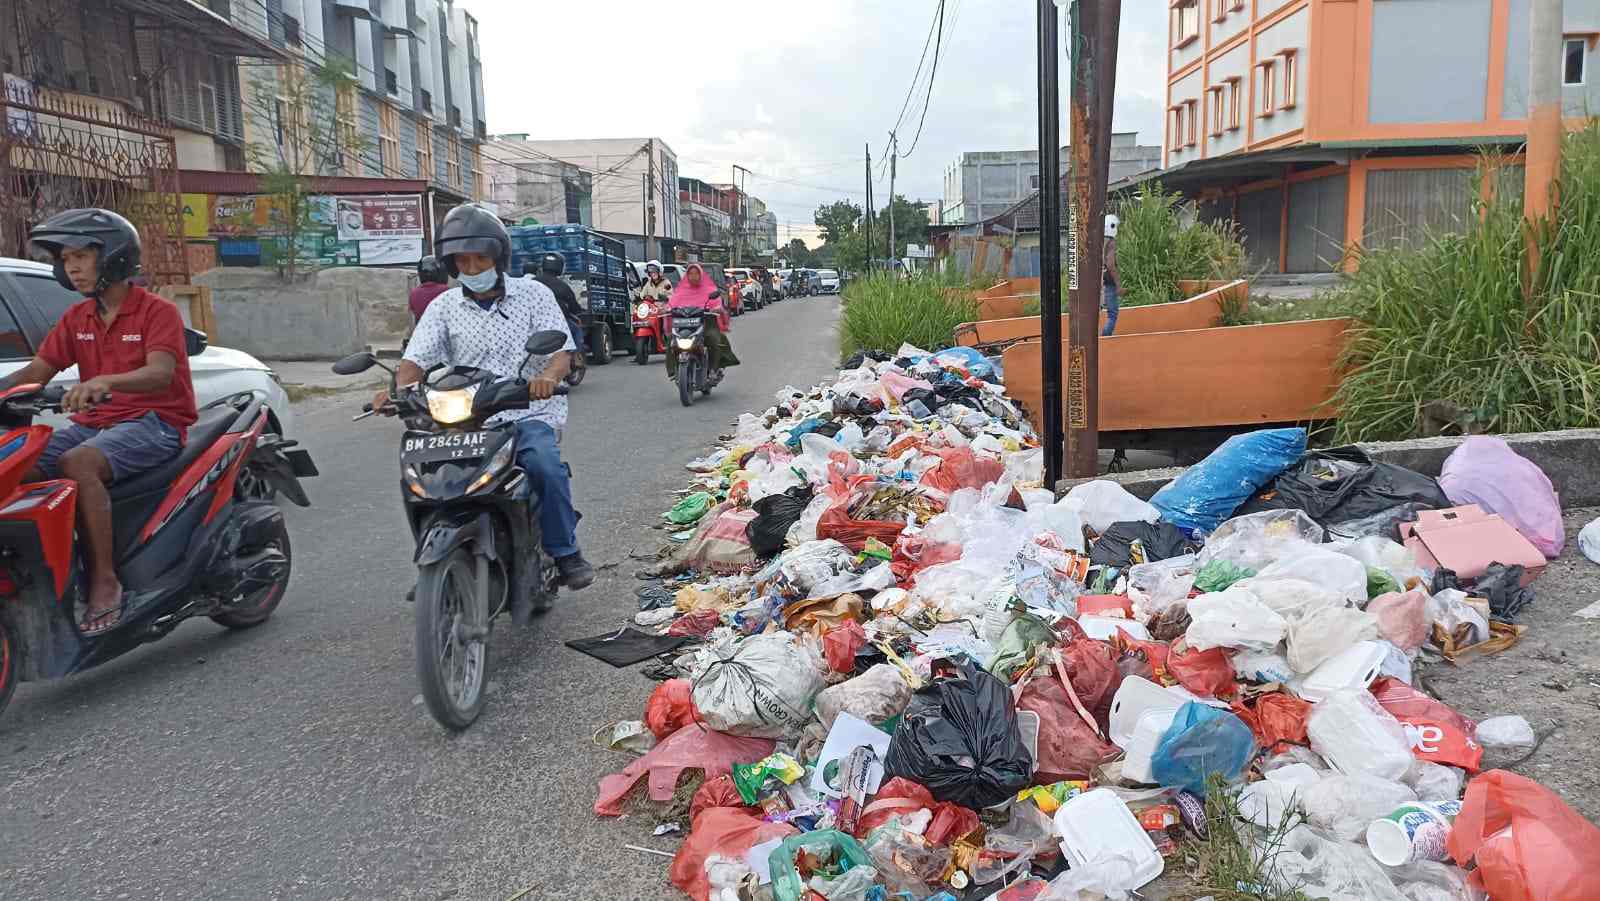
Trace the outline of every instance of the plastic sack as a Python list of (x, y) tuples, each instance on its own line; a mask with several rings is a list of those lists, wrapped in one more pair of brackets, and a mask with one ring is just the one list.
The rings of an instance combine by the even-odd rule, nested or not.
[(1586, 558), (1595, 563), (1600, 563), (1600, 517), (1589, 523), (1580, 531), (1578, 539), (1580, 550)]
[(1213, 648), (1201, 651), (1190, 648), (1181, 641), (1171, 646), (1167, 659), (1167, 670), (1184, 688), (1200, 696), (1227, 700), (1236, 693), (1237, 687), (1229, 655), (1223, 648)]
[(903, 712), (911, 699), (912, 690), (895, 665), (883, 663), (874, 665), (860, 675), (822, 690), (815, 698), (815, 711), (824, 728), (831, 729), (838, 713), (847, 712), (879, 727)]
[(1417, 800), (1416, 792), (1402, 783), (1370, 776), (1329, 773), (1314, 784), (1302, 787), (1299, 792), (1300, 802), (1309, 823), (1346, 841), (1358, 841), (1373, 821), (1387, 815), (1402, 805)]
[(1412, 766), (1411, 744), (1402, 725), (1367, 691), (1350, 689), (1335, 692), (1315, 705), (1307, 722), (1307, 730), (1312, 749), (1322, 756), (1334, 768), (1347, 775), (1367, 775), (1390, 781), (1399, 781)]
[(745, 808), (752, 806), (745, 803), (737, 786), (730, 775), (724, 774), (704, 782), (691, 798), (689, 816), (691, 823), (705, 810), (717, 807)]
[(1304, 744), (1308, 741), (1306, 722), (1313, 706), (1307, 702), (1284, 692), (1272, 692), (1258, 696), (1250, 701), (1234, 700), (1231, 705), (1233, 712), (1243, 720), (1262, 746), (1269, 749), (1281, 742)]
[(1283, 835), (1282, 844), (1273, 849), (1258, 848), (1258, 853), (1272, 853), (1270, 866), (1266, 868), (1270, 879), (1283, 891), (1299, 891), (1304, 897), (1336, 901), (1406, 901), (1383, 868), (1363, 845), (1334, 840), (1303, 824)]
[(937, 800), (951, 801), (973, 809), (982, 809), (1007, 799), (1029, 783), (1031, 760), (1027, 747), (1023, 744), (1005, 683), (968, 662), (948, 667), (915, 693), (902, 722), (894, 733), (885, 762), (886, 774), (912, 780), (926, 786)]
[(1289, 626), (1287, 637), (1289, 665), (1298, 673), (1310, 673), (1319, 665), (1359, 642), (1373, 639), (1377, 636), (1378, 624), (1375, 617), (1357, 608), (1328, 606), (1319, 608), (1294, 620)]
[(1164, 560), (1134, 565), (1129, 569), (1127, 588), (1129, 598), (1146, 614), (1162, 611), (1185, 600), (1194, 586), (1197, 577), (1194, 566), (1196, 558), (1193, 554)]
[(747, 526), (747, 537), (756, 556), (762, 558), (770, 557), (783, 549), (790, 530), (799, 519), (812, 500), (813, 492), (809, 486), (797, 486), (788, 489), (782, 493), (769, 495), (754, 502), (753, 507), (757, 515)]
[(693, 701), (706, 725), (715, 730), (736, 735), (771, 738), (797, 738), (810, 719), (812, 701), (824, 685), (821, 663), (814, 652), (799, 643), (791, 633), (780, 632), (755, 635), (729, 648), (725, 646), (714, 648), (714, 659), (706, 661), (693, 676)]
[(1458, 506), (1475, 504), (1487, 512), (1500, 515), (1549, 559), (1559, 556), (1564, 546), (1565, 530), (1560, 502), (1551, 481), (1537, 465), (1516, 453), (1502, 438), (1491, 436), (1470, 436), (1444, 461), (1439, 482), (1452, 503)]
[(1306, 431), (1300, 427), (1257, 431), (1231, 437), (1214, 452), (1157, 492), (1150, 503), (1161, 511), (1162, 518), (1182, 528), (1209, 532), (1214, 530), (1257, 490), (1295, 462), (1306, 449)]
[(1428, 593), (1420, 588), (1404, 593), (1385, 594), (1371, 601), (1366, 611), (1377, 619), (1379, 636), (1405, 651), (1416, 651), (1426, 641), (1431, 632), (1431, 623), (1427, 615)]
[(1404, 726), (1413, 753), (1419, 760), (1462, 768), (1474, 773), (1480, 768), (1483, 752), (1479, 742), (1474, 740), (1476, 728), (1471, 720), (1443, 703), (1397, 679), (1385, 677), (1373, 682), (1370, 692), (1380, 705)]
[(1191, 623), (1185, 634), (1186, 643), (1192, 648), (1203, 651), (1216, 647), (1240, 648), (1267, 651), (1274, 649), (1283, 638), (1289, 626), (1284, 618), (1262, 602), (1248, 590), (1240, 587), (1234, 587), (1218, 593), (1205, 594), (1190, 600), (1188, 604)]
[(850, 673), (854, 671), (856, 654), (866, 642), (866, 635), (860, 623), (854, 619), (846, 621), (843, 625), (829, 630), (823, 636), (823, 646), (824, 656), (829, 668), (837, 673)]
[(691, 696), (691, 684), (688, 679), (668, 679), (655, 688), (645, 706), (644, 722), (657, 739), (663, 739), (695, 720), (696, 713)]
[(929, 447), (926, 452), (940, 457), (938, 464), (921, 475), (920, 484), (949, 494), (963, 488), (981, 488), (998, 480), (1004, 472), (1004, 465), (1000, 460), (979, 456), (969, 448), (938, 449)]
[(1331, 590), (1344, 601), (1355, 604), (1365, 604), (1369, 598), (1367, 567), (1360, 561), (1324, 546), (1313, 546), (1295, 551), (1260, 569), (1255, 576), (1238, 584), (1248, 588), (1258, 581), (1271, 581), (1279, 579), (1295, 579), (1308, 582)]
[[(1029, 675), (1018, 692), (1017, 709), (1031, 711), (1040, 718), (1034, 782), (1045, 783), (1089, 777), (1100, 763), (1116, 755), (1119, 749), (1100, 733), (1092, 712), (1100, 698), (1093, 694), (1085, 698), (1085, 688), (1094, 692), (1096, 684), (1105, 684), (1103, 674), (1088, 671), (1102, 659), (1097, 654), (1081, 652), (1076, 655), (1077, 676), (1069, 673), (1064, 683), (1052, 661), (1042, 661)], [(1069, 669), (1063, 661), (1062, 671)]]
[(714, 807), (703, 811), (693, 819), (690, 833), (673, 858), (669, 873), (672, 884), (698, 901), (707, 901), (711, 898), (705, 863), (712, 856), (742, 860), (752, 846), (775, 839), (785, 839), (795, 834), (795, 828), (785, 823), (768, 823), (757, 813), (744, 808)]
[(714, 498), (707, 492), (696, 492), (681, 499), (665, 514), (665, 518), (674, 524), (685, 525), (697, 522), (710, 510), (714, 502)]
[(1572, 809), (1553, 791), (1525, 777), (1502, 770), (1490, 770), (1469, 782), (1460, 811), (1447, 841), (1447, 848), (1457, 864), (1478, 863), (1472, 881), (1497, 901), (1590, 901), (1600, 897), (1600, 829)]
[(1325, 537), (1325, 530), (1299, 510), (1272, 510), (1235, 517), (1224, 523), (1208, 536), (1205, 546), (1197, 557), (1197, 566), (1204, 567), (1215, 561), (1224, 561), (1236, 566), (1257, 571), (1281, 558), (1322, 543)]
[(1162, 738), (1152, 758), (1151, 770), (1157, 782), (1163, 786), (1176, 787), (1201, 797), (1205, 797), (1208, 777), (1218, 775), (1230, 783), (1238, 778), (1254, 753), (1255, 743), (1251, 731), (1240, 718), (1232, 713), (1191, 701), (1183, 706)]
[(1084, 523), (1097, 532), (1104, 532), (1115, 523), (1138, 521), (1152, 523), (1160, 519), (1160, 511), (1151, 504), (1136, 497), (1119, 484), (1108, 480), (1096, 480), (1077, 485), (1070, 489), (1060, 503), (1069, 506), (1076, 507)]
[(1290, 508), (1303, 510), (1315, 521), (1332, 529), (1409, 505), (1417, 509), (1431, 509), (1450, 506), (1435, 479), (1394, 464), (1373, 462), (1356, 446), (1307, 453), (1293, 466), (1266, 485), (1241, 508), (1244, 513), (1268, 509)]
[(773, 752), (774, 744), (771, 740), (733, 736), (692, 724), (677, 730), (644, 755), (632, 761), (619, 773), (601, 778), (594, 812), (600, 816), (619, 816), (624, 813), (622, 801), (631, 791), (640, 778), (648, 777), (648, 797), (651, 801), (663, 803), (671, 800), (680, 777), (685, 770), (701, 770), (707, 779), (730, 773), (733, 764), (762, 759)]
[(1474, 733), (1478, 743), (1485, 747), (1499, 751), (1531, 751), (1537, 744), (1537, 737), (1532, 728), (1525, 718), (1513, 715), (1492, 717), (1478, 724)]
[(666, 575), (692, 570), (705, 570), (717, 573), (735, 573), (754, 563), (755, 557), (746, 534), (747, 527), (757, 514), (752, 509), (738, 509), (731, 504), (725, 503), (710, 511), (701, 521), (693, 537), (680, 547), (674, 548), (658, 568), (659, 574)]

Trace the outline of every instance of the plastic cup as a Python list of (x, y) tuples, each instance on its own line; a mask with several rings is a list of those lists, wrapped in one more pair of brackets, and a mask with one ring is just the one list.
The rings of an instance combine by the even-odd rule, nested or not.
[(1384, 817), (1372, 822), (1366, 831), (1366, 842), (1375, 859), (1387, 866), (1400, 866), (1417, 861), (1445, 861), (1448, 856), (1445, 845), (1454, 819), (1460, 810), (1460, 801), (1451, 801), (1435, 805), (1418, 802), (1407, 803)]

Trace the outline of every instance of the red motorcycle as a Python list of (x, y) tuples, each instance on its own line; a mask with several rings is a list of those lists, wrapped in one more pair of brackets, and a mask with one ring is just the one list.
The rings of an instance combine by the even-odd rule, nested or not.
[(63, 389), (21, 384), (0, 395), (0, 640), (0, 711), (6, 706), (18, 682), (63, 677), (109, 661), (143, 643), (162, 638), (187, 619), (203, 615), (230, 629), (249, 628), (266, 622), (283, 596), (290, 573), (290, 542), (282, 512), (270, 501), (249, 501), (236, 495), (235, 486), (244, 470), (276, 487), (282, 496), (303, 507), (310, 504), (297, 478), (318, 474), (308, 452), (264, 431), (269, 418), (261, 400), (248, 392), (221, 399), (202, 409), (180, 454), (167, 463), (112, 486), (115, 560), (124, 591), (122, 616), (118, 624), (101, 633), (84, 636), (76, 625), (87, 603), (83, 562), (76, 552), (74, 529), (77, 486), (72, 480), (23, 481), (53, 435), (51, 426), (31, 424), (36, 415), (59, 411)]
[(668, 301), (642, 299), (634, 303), (632, 310), (632, 323), (635, 339), (635, 361), (637, 365), (645, 365), (652, 353), (665, 353), (667, 349), (666, 342), (670, 333), (670, 313)]

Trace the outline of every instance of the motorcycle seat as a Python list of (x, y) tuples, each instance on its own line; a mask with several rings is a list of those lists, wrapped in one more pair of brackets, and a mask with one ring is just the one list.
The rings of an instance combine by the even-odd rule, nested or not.
[(186, 441), (178, 455), (153, 469), (140, 473), (125, 481), (112, 483), (109, 493), (113, 501), (135, 497), (156, 492), (166, 493), (188, 467), (223, 436), (239, 415), (239, 411), (228, 406), (201, 411), (198, 420), (188, 428)]

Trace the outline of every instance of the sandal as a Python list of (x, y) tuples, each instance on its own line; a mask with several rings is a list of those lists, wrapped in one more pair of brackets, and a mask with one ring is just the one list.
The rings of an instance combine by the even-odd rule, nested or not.
[(92, 609), (86, 610), (84, 616), (78, 624), (80, 635), (87, 637), (99, 635), (111, 630), (120, 624), (123, 611), (122, 604), (118, 605), (96, 613)]

